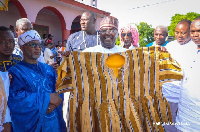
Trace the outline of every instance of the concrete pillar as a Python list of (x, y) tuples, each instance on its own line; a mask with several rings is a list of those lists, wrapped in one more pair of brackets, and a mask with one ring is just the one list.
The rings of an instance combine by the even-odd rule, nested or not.
[(70, 30), (65, 29), (63, 30), (62, 31), (62, 41), (65, 40), (67, 40), (70, 34)]

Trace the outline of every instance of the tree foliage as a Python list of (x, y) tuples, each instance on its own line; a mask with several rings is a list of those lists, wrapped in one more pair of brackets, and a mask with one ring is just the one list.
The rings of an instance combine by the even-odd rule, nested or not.
[(119, 35), (116, 41), (116, 45), (118, 45), (119, 47), (120, 43), (120, 37)]
[(172, 15), (171, 22), (170, 26), (168, 26), (169, 36), (174, 36), (175, 34), (175, 28), (178, 23), (179, 22), (184, 19), (186, 19), (192, 21), (197, 17), (200, 16), (200, 14), (194, 12), (190, 12), (185, 15), (181, 14), (175, 14), (173, 17)]
[(154, 28), (152, 28), (152, 25), (148, 25), (148, 24), (144, 22), (140, 22), (140, 23), (138, 26), (136, 23), (137, 29), (138, 27), (139, 37), (139, 43), (140, 47), (144, 47), (149, 43), (153, 42), (154, 40)]

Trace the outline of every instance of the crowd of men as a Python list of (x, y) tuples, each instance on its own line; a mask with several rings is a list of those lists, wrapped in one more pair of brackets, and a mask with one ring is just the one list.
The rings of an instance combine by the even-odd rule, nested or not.
[[(73, 126), (73, 123), (67, 123), (70, 116), (66, 117), (67, 110), (69, 112), (70, 105), (76, 105), (69, 102), (72, 97), (69, 92), (63, 93), (56, 92), (56, 87), (57, 71), (58, 65), (55, 58), (55, 54), (60, 53), (64, 58), (74, 51), (85, 52), (116, 53), (139, 48), (139, 34), (136, 27), (129, 25), (121, 29), (119, 34), (118, 32), (118, 20), (115, 18), (110, 16), (104, 17), (100, 23), (99, 33), (95, 28), (96, 22), (96, 15), (92, 12), (87, 11), (82, 14), (80, 19), (81, 31), (71, 34), (66, 43), (65, 51), (61, 50), (53, 54), (50, 49), (53, 48), (52, 43), (47, 43), (43, 56), (42, 45), (42, 40), (37, 31), (33, 30), (33, 26), (29, 20), (24, 18), (17, 20), (16, 25), (16, 33), (19, 38), (14, 38), (14, 33), (8, 28), (0, 25), (0, 83), (0, 112), (0, 131), (11, 132), (9, 131), (24, 132), (40, 131), (49, 132), (60, 132), (70, 131), (67, 127)], [(200, 90), (198, 84), (198, 75), (200, 75), (200, 52), (200, 17), (197, 17), (193, 22), (186, 20), (181, 20), (177, 25), (175, 29), (175, 40), (171, 42), (166, 41), (169, 32), (165, 26), (157, 26), (154, 32), (154, 41), (146, 46), (162, 46), (161, 50), (169, 52), (174, 60), (176, 60), (180, 65), (183, 72), (183, 76), (182, 80), (169, 82), (163, 84), (162, 91), (170, 106), (173, 124), (164, 126), (165, 131), (170, 132), (196, 132), (200, 130)], [(115, 45), (118, 35), (121, 37), (121, 45), (119, 46)], [(77, 118), (75, 122), (81, 122), (77, 120), (82, 118)], [(48, 62), (44, 60), (47, 58)]]

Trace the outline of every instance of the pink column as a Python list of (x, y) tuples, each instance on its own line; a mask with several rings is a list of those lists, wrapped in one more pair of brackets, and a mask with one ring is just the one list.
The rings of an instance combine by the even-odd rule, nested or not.
[(67, 40), (70, 34), (70, 30), (65, 29), (63, 30), (62, 31), (62, 40), (66, 40), (65, 39)]

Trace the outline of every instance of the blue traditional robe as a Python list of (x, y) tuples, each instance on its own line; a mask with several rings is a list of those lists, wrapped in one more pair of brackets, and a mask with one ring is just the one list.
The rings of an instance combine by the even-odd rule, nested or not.
[(53, 68), (46, 64), (38, 62), (37, 64), (30, 64), (22, 61), (17, 64), (9, 69), (9, 72), (12, 76), (8, 101), (8, 105), (11, 111), (11, 116), (12, 120), (13, 130), (17, 132), (25, 132), (23, 131), (31, 132), (36, 132), (40, 131), (49, 132), (60, 132), (60, 124), (62, 124), (63, 119), (61, 120), (60, 112), (62, 111), (60, 106), (55, 109), (51, 113), (47, 114), (46, 112), (50, 101), (50, 93), (55, 93), (56, 74)]

